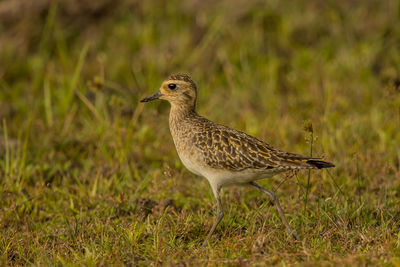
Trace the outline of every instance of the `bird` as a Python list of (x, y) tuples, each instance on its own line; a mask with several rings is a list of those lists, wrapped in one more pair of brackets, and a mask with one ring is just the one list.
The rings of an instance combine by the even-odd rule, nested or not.
[(186, 168), (191, 172), (207, 179), (215, 196), (217, 207), (215, 220), (201, 246), (207, 246), (208, 242), (224, 215), (221, 200), (221, 188), (232, 185), (246, 185), (257, 189), (268, 196), (276, 208), (289, 235), (295, 239), (300, 240), (296, 232), (287, 221), (285, 214), (275, 193), (263, 188), (257, 181), (265, 178), (269, 178), (277, 174), (292, 170), (332, 168), (336, 165), (318, 158), (309, 157), (283, 151), (275, 148), (263, 141), (244, 132), (210, 121), (196, 112), (196, 106), (198, 93), (196, 84), (188, 74), (173, 74), (166, 78), (162, 83), (158, 91), (151, 95), (141, 99), (141, 102), (148, 102), (158, 99), (170, 102), (169, 129), (179, 157)]

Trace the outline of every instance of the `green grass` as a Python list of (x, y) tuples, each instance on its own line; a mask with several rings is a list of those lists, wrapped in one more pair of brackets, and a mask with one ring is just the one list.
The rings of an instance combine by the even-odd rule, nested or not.
[[(122, 1), (103, 1), (97, 13), (85, 8), (86, 0), (74, 11), (64, 4), (48, 6), (38, 15), (33, 13), (20, 21), (0, 22), (0, 265), (66, 265), (103, 266), (124, 264), (129, 266), (168, 265), (309, 265), (377, 265), (400, 266), (400, 42), (400, 2), (366, 0), (361, 3), (342, 1), (223, 1), (215, 3), (169, 1), (165, 8), (156, 1), (132, 2)], [(206, 180), (190, 174), (178, 159), (168, 128), (168, 104), (160, 102), (145, 105), (138, 103), (142, 96), (155, 92), (166, 75), (178, 72), (191, 73), (199, 88), (198, 112), (215, 121), (248, 132), (282, 149), (306, 155), (310, 154), (310, 133), (303, 129), (305, 120), (313, 125), (312, 153), (335, 163), (335, 169), (311, 172), (309, 187), (307, 172), (299, 172), (262, 181), (263, 185), (276, 191), (291, 224), (302, 238), (302, 242), (294, 242), (288, 237), (277, 213), (266, 197), (251, 188), (225, 188), (222, 201), (226, 215), (206, 248), (200, 246), (215, 217), (215, 201)]]

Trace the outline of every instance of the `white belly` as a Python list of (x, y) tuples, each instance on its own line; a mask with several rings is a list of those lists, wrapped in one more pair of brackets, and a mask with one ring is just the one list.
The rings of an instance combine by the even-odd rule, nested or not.
[(263, 172), (251, 170), (245, 170), (243, 171), (236, 172), (220, 171), (219, 173), (215, 173), (214, 177), (210, 177), (210, 179), (212, 179), (218, 184), (222, 186), (232, 185), (239, 184), (244, 184), (261, 179), (266, 178), (272, 177), (277, 173), (275, 172)]
[(178, 153), (179, 157), (186, 168), (193, 173), (197, 175), (199, 175), (204, 176), (201, 171), (202, 169), (199, 163), (194, 161), (193, 159), (189, 159), (188, 157), (182, 156)]

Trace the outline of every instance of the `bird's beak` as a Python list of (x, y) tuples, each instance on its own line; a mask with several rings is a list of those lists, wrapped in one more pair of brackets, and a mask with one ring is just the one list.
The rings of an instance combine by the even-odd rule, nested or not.
[(153, 94), (142, 99), (140, 102), (149, 102), (156, 99), (158, 99), (163, 95), (159, 92), (161, 91), (157, 91), (157, 92)]

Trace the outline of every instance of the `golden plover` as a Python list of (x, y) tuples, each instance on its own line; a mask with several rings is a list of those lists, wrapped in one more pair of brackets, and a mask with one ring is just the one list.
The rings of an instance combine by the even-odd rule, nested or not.
[(312, 158), (282, 151), (274, 148), (270, 145), (256, 138), (245, 133), (213, 122), (197, 114), (196, 109), (197, 89), (196, 85), (188, 75), (182, 74), (176, 74), (169, 77), (164, 81), (157, 92), (141, 100), (141, 102), (147, 102), (157, 99), (168, 100), (171, 105), (169, 120), (170, 131), (179, 157), (188, 170), (207, 179), (210, 184), (217, 203), (217, 214), (216, 219), (203, 243), (204, 247), (224, 215), (220, 198), (220, 191), (223, 186), (232, 185), (249, 185), (268, 195), (275, 206), (289, 234), (298, 240), (298, 236), (289, 224), (275, 194), (265, 189), (254, 181), (270, 177), (285, 171), (303, 169), (317, 169), (334, 167), (333, 164), (317, 158)]

